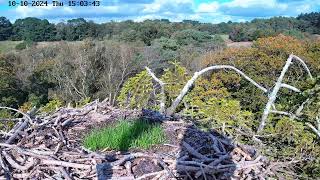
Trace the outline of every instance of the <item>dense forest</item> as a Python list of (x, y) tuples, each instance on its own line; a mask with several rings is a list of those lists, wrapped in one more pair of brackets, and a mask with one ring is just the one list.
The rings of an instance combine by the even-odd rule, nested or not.
[[(234, 41), (251, 41), (261, 37), (275, 36), (280, 33), (291, 35), (301, 38), (307, 33), (312, 34), (320, 33), (319, 30), (320, 25), (319, 21), (320, 13), (300, 14), (297, 18), (289, 17), (276, 17), (268, 19), (255, 19), (250, 22), (239, 23), (235, 22), (225, 22), (217, 24), (205, 23), (189, 20), (185, 20), (182, 22), (171, 22), (167, 19), (155, 20), (148, 20), (141, 22), (134, 22), (130, 20), (121, 22), (111, 22), (99, 24), (81, 18), (68, 20), (65, 22), (54, 24), (45, 19), (30, 18), (18, 19), (12, 24), (9, 20), (4, 17), (0, 17), (0, 41), (5, 40), (9, 40), (42, 41), (56, 41), (61, 40), (74, 41), (83, 40), (87, 38), (99, 39), (99, 40), (112, 38), (128, 42), (140, 41), (149, 46), (152, 41), (161, 37), (169, 38), (178, 36), (179, 37), (187, 33), (192, 33), (193, 36), (202, 35), (198, 38), (205, 38), (212, 35), (219, 34), (225, 34), (229, 35), (230, 39)], [(184, 30), (189, 30), (200, 31), (200, 34), (196, 34), (197, 32), (189, 32)]]
[[(13, 24), (4, 17), (0, 17), (0, 41), (17, 42), (16, 46), (0, 51), (0, 105), (18, 109), (23, 112), (29, 112), (34, 108), (39, 109), (39, 113), (50, 113), (63, 106), (78, 108), (95, 99), (106, 100), (110, 106), (115, 106), (126, 109), (152, 109), (161, 112), (161, 102), (165, 99), (165, 106), (170, 107), (188, 81), (195, 73), (205, 68), (216, 65), (228, 65), (236, 68), (262, 86), (263, 91), (232, 70), (214, 70), (206, 73), (197, 79), (181, 102), (173, 112), (190, 119), (202, 129), (208, 131), (212, 129), (238, 142), (255, 146), (263, 155), (276, 162), (282, 162), (291, 168), (280, 173), (282, 178), (320, 178), (320, 89), (319, 85), (320, 61), (320, 40), (313, 35), (320, 33), (320, 13), (301, 14), (297, 18), (277, 17), (266, 19), (255, 19), (250, 22), (240, 23), (231, 22), (215, 24), (186, 20), (182, 22), (171, 22), (165, 19), (158, 20), (111, 22), (99, 24), (79, 18), (56, 24), (49, 23), (49, 21), (33, 18), (18, 19)], [(282, 87), (277, 96), (264, 127), (258, 130), (262, 115), (280, 75), (282, 76)], [(284, 76), (283, 72), (287, 59), (293, 55), (299, 56), (310, 70), (310, 72), (304, 70), (304, 64), (293, 61)], [(251, 47), (230, 48), (226, 44), (230, 41), (252, 41)], [(15, 118), (17, 115), (1, 109), (1, 118)], [(149, 69), (165, 84), (163, 90), (150, 74)], [(11, 128), (14, 124), (2, 123), (2, 129)]]

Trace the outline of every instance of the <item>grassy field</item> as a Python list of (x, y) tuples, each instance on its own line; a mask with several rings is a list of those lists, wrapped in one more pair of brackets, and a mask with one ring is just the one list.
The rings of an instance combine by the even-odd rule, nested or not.
[(9, 52), (15, 50), (16, 45), (22, 42), (23, 41), (0, 41), (0, 53), (7, 52)]
[(104, 128), (95, 130), (91, 132), (88, 136), (86, 136), (83, 143), (86, 148), (93, 150), (101, 150), (106, 149), (120, 150), (125, 151), (132, 148), (135, 149), (145, 149), (149, 148), (154, 145), (164, 143), (166, 139), (164, 131), (160, 125), (156, 124), (151, 124), (143, 120), (125, 121), (123, 120), (114, 126), (108, 126)]

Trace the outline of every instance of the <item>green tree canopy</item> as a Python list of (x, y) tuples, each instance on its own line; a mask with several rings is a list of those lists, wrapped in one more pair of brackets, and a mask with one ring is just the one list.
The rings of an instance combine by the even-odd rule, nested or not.
[(6, 18), (4, 17), (0, 17), (0, 41), (6, 40), (10, 39), (9, 38), (12, 34), (12, 25), (10, 21)]

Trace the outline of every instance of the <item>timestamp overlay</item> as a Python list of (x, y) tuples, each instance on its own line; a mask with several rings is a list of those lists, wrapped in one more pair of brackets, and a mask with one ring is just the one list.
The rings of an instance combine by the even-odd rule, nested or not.
[(88, 7), (92, 6), (92, 7), (96, 6), (100, 6), (101, 2), (102, 1), (96, 0), (71, 0), (67, 1), (63, 0), (64, 1), (50, 0), (14, 0), (12, 1), (8, 1), (7, 5), (11, 7), (26, 6), (30, 6), (37, 7), (35, 6), (41, 7), (50, 6), (59, 7), (63, 7), (67, 6), (72, 7)]

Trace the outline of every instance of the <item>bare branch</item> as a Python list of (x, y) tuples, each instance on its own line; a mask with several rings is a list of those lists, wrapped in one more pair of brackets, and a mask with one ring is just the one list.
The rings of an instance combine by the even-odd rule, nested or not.
[(298, 93), (299, 93), (301, 92), (302, 91), (297, 88), (293, 86), (283, 83), (281, 84), (281, 88), (286, 88)]
[(261, 120), (258, 130), (258, 132), (261, 132), (263, 129), (266, 123), (268, 116), (273, 105), (276, 99), (278, 93), (281, 87), (284, 87), (292, 90), (297, 92), (297, 89), (300, 93), (301, 91), (294, 87), (286, 84), (283, 84), (282, 82), (286, 72), (287, 72), (289, 68), (292, 63), (293, 58), (297, 60), (302, 64), (304, 68), (307, 72), (310, 78), (313, 78), (307, 66), (302, 59), (292, 54), (291, 54), (287, 60), (285, 65), (282, 70), (280, 75), (270, 95), (269, 94), (269, 99), (264, 110)]
[(306, 125), (310, 127), (315, 134), (320, 138), (320, 129), (316, 129), (311, 123), (306, 123)]
[(270, 114), (271, 113), (282, 115), (288, 116), (293, 119), (300, 119), (294, 114), (289, 112), (281, 111), (274, 110), (270, 110)]
[(166, 99), (165, 94), (165, 83), (163, 83), (160, 79), (156, 77), (154, 73), (147, 67), (145, 67), (145, 68), (149, 74), (161, 87), (161, 96), (160, 107), (160, 111), (158, 112), (163, 113), (164, 113), (165, 109), (165, 103)]
[(31, 122), (32, 120), (29, 115), (17, 109), (12, 108), (8, 107), (0, 107), (0, 109), (6, 109), (11, 110), (17, 112), (21, 114)]
[(166, 111), (166, 115), (171, 116), (175, 111), (177, 107), (182, 100), (184, 96), (188, 93), (189, 90), (192, 86), (198, 77), (207, 72), (212, 70), (225, 69), (230, 69), (235, 71), (242, 76), (247, 80), (253, 84), (255, 86), (261, 90), (265, 93), (269, 92), (268, 91), (268, 90), (260, 85), (244, 73), (238, 69), (232, 66), (226, 65), (218, 65), (214, 66), (208, 67), (198, 72), (195, 72), (192, 78), (188, 81), (184, 87), (180, 92), (180, 93), (176, 99), (174, 101), (171, 106)]
[(291, 56), (295, 59), (299, 61), (307, 72), (309, 77), (312, 79), (313, 79), (313, 77), (308, 67), (304, 61), (300, 58), (297, 56), (292, 54)]

